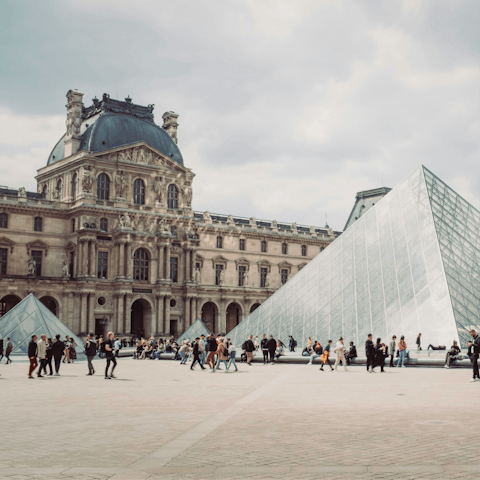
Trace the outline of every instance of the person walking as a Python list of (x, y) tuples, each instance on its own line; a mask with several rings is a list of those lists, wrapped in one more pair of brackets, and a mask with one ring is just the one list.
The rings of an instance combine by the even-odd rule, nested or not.
[(384, 372), (385, 354), (385, 349), (386, 349), (385, 345), (381, 343), (381, 338), (377, 338), (376, 343), (374, 349), (374, 364), (372, 370), (377, 366), (380, 366), (381, 370), (381, 372)]
[(473, 378), (470, 380), (471, 382), (480, 381), (479, 369), (478, 364), (478, 360), (480, 353), (480, 338), (474, 329), (469, 332), (473, 340), (466, 343), (469, 348), (470, 352), (470, 359), (472, 364), (473, 372)]
[(334, 350), (336, 354), (336, 358), (334, 366), (334, 371), (338, 371), (337, 367), (341, 361), (345, 372), (346, 370), (347, 372), (345, 355), (346, 347), (345, 348), (343, 337), (340, 337), (339, 341), (338, 341)]
[(246, 351), (247, 361), (247, 365), (251, 366), (251, 363), (253, 359), (254, 344), (252, 340), (254, 335), (250, 335), (248, 339), (246, 341), (244, 345), (245, 346), (244, 350)]
[(230, 338), (228, 338), (227, 341), (229, 345), (229, 361), (227, 367), (227, 372), (232, 364), (233, 364), (235, 368), (235, 372), (239, 371), (238, 370), (235, 359), (236, 353), (236, 349), (234, 344), (230, 342)]
[(352, 342), (351, 340), (350, 345), (348, 352), (346, 356), (347, 365), (350, 365), (351, 360), (356, 358), (357, 357), (357, 353), (356, 348), (353, 341)]
[(308, 363), (308, 365), (313, 365), (313, 361), (317, 358), (321, 357), (321, 356), (323, 352), (323, 348), (319, 342), (316, 342), (315, 348), (311, 355), (310, 354), (310, 359)]
[[(114, 332), (108, 332), (107, 340), (102, 342), (102, 346), (106, 355), (105, 379), (109, 379), (116, 378), (113, 374), (113, 372), (117, 365), (116, 359), (114, 355)], [(112, 365), (111, 371), (109, 375), (108, 370), (110, 366), (111, 363)]]
[(267, 343), (267, 346), (270, 359), (270, 364), (273, 365), (275, 360), (275, 352), (277, 343), (275, 339), (274, 340), (273, 335), (270, 335), (270, 337)]
[(53, 342), (51, 338), (48, 338), (47, 342), (46, 355), (46, 364), (44, 370), (45, 375), (47, 374), (46, 367), (47, 365), (49, 368), (49, 376), (52, 376), (53, 374), (52, 359), (53, 361)]
[(7, 337), (7, 339), (5, 351), (5, 356), (7, 360), (6, 364), (12, 363), (12, 360), (10, 359), (10, 355), (13, 349), (13, 345), (11, 341), (10, 342), (10, 337)]
[(65, 343), (60, 340), (60, 336), (58, 333), (55, 337), (55, 340), (52, 348), (55, 368), (55, 372), (54, 376), (60, 376), (59, 371), (62, 358), (63, 354), (65, 350)]
[(214, 373), (215, 363), (215, 356), (217, 349), (217, 343), (215, 338), (213, 334), (210, 334), (207, 340), (207, 350), (208, 352), (206, 362), (207, 364), (210, 368), (210, 373)]
[(256, 336), (254, 342), (255, 351), (257, 351), (259, 349), (260, 345), (260, 339), (259, 341), (258, 336)]
[(365, 349), (367, 361), (366, 366), (367, 372), (372, 373), (373, 373), (374, 359), (374, 354), (375, 354), (374, 350), (373, 335), (369, 333), (367, 340), (365, 344)]
[(295, 349), (296, 343), (293, 337), (293, 336), (290, 335), (289, 338), (289, 348), (290, 352), (295, 352)]
[(70, 340), (68, 336), (66, 336), (64, 343), (63, 341), (64, 347), (64, 357), (62, 361), (64, 364), (66, 359), (70, 364)]
[(89, 376), (93, 375), (95, 372), (93, 365), (93, 360), (97, 352), (97, 345), (94, 339), (94, 335), (92, 331), (88, 335), (85, 345), (85, 353), (87, 357), (88, 373), (85, 375)]
[(46, 371), (46, 348), (47, 350), (46, 335), (42, 333), (40, 339), (37, 343), (37, 355), (39, 362), (39, 368), (37, 373), (37, 377), (39, 378), (43, 378), (42, 374), (41, 376), (42, 369)]
[(268, 363), (268, 346), (267, 348), (268, 340), (265, 333), (264, 335), (263, 333), (263, 337), (261, 341), (261, 348), (263, 356), (263, 361), (264, 365)]
[(29, 380), (34, 378), (32, 375), (33, 371), (35, 370), (38, 365), (37, 358), (37, 342), (36, 344), (37, 336), (32, 334), (32, 338), (28, 346), (28, 355), (30, 363), (29, 366), (29, 371), (28, 376)]
[[(118, 337), (115, 340), (114, 346), (115, 348), (115, 357), (118, 358), (120, 349), (121, 349), (121, 343)], [(154, 346), (154, 342), (153, 345), (151, 346)]]
[(404, 339), (404, 336), (402, 335), (399, 342), (398, 341), (398, 346), (399, 356), (397, 362), (397, 367), (405, 367), (406, 352), (407, 346), (407, 345)]
[(205, 347), (206, 343), (205, 340), (205, 336), (206, 335), (202, 334), (198, 343), (199, 345), (199, 353), (200, 363), (202, 366), (205, 364), (206, 354)]
[(178, 351), (179, 355), (180, 355), (181, 359), (180, 365), (185, 365), (187, 361), (188, 357), (187, 355), (188, 353), (188, 344), (182, 342), (182, 343)]
[(201, 356), (200, 342), (200, 338), (196, 336), (194, 343), (192, 353), (193, 351), (193, 360), (190, 369), (193, 370), (196, 363), (198, 363), (200, 366), (202, 370), (206, 370), (202, 363), (200, 356)]
[(324, 365), (327, 364), (330, 366), (332, 372), (334, 370), (330, 362), (329, 357), (331, 349), (332, 340), (328, 340), (328, 344), (324, 347), (323, 353), (320, 359), (321, 366), (319, 370), (324, 371), (323, 368)]
[(422, 350), (421, 345), (421, 333), (419, 333), (416, 340), (417, 350), (417, 351), (421, 351)]
[(217, 355), (217, 361), (216, 368), (214, 369), (218, 370), (221, 362), (222, 363), (223, 362), (225, 366), (226, 372), (228, 372), (228, 365), (227, 361), (229, 360), (228, 351), (228, 350), (223, 337), (219, 341), (216, 353)]
[(391, 368), (395, 367), (394, 366), (394, 361), (396, 349), (396, 338), (398, 338), (394, 335), (393, 335), (389, 345), (390, 365)]

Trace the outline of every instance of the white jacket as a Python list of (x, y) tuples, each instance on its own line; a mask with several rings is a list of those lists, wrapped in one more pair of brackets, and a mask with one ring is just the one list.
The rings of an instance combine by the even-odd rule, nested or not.
[(344, 344), (343, 345), (340, 341), (336, 343), (336, 347), (335, 347), (334, 351), (336, 354), (341, 356), (345, 354), (346, 348)]
[(45, 359), (46, 355), (46, 343), (44, 340), (40, 339), (37, 343), (37, 355), (39, 359)]

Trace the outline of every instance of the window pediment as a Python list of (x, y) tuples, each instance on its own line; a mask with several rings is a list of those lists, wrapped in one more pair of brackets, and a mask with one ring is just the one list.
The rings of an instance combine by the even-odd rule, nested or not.
[(38, 240), (34, 241), (26, 244), (27, 250), (27, 255), (30, 256), (31, 249), (32, 250), (44, 250), (45, 252), (45, 256), (49, 255), (48, 254), (49, 245), (42, 241)]
[(246, 266), (247, 268), (247, 272), (250, 268), (250, 262), (247, 258), (243, 257), (235, 260), (236, 270), (238, 270), (238, 267), (241, 266)]
[(225, 269), (228, 263), (228, 259), (220, 255), (213, 258), (212, 259), (212, 268), (215, 268), (215, 265), (218, 264), (224, 265)]
[(287, 269), (290, 275), (293, 265), (292, 264), (286, 261), (285, 261), (278, 264), (279, 272), (280, 274), (282, 269)]
[(13, 252), (14, 247), (16, 244), (17, 243), (5, 237), (0, 237), (0, 246), (4, 247), (8, 246), (10, 249), (10, 253), (14, 253)]
[(302, 270), (302, 269), (308, 264), (306, 263), (305, 262), (300, 264), (296, 267), (298, 267), (298, 271)]
[(258, 262), (257, 261), (258, 272), (262, 271), (261, 270), (261, 268), (267, 268), (268, 273), (272, 272), (271, 271), (272, 263), (267, 260), (262, 260)]

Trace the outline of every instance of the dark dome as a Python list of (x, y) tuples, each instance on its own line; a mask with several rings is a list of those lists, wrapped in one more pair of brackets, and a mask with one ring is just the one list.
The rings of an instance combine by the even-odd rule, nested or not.
[[(96, 153), (109, 150), (118, 147), (130, 145), (143, 141), (163, 154), (183, 166), (183, 158), (178, 147), (165, 130), (151, 121), (124, 113), (102, 112), (99, 114), (85, 119), (81, 126), (81, 141), (79, 149)], [(53, 149), (48, 159), (47, 166), (65, 158), (64, 135)]]

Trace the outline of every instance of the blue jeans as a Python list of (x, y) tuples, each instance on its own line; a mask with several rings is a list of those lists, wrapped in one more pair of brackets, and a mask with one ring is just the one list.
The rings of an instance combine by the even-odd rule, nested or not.
[(231, 352), (229, 361), (227, 366), (226, 368), (228, 372), (228, 370), (232, 364), (234, 365), (235, 369), (235, 371), (239, 371), (238, 370), (235, 360), (235, 352)]
[(187, 357), (184, 352), (179, 352), (180, 355), (182, 359), (180, 363), (181, 364), (185, 364), (187, 361)]
[(225, 364), (225, 368), (228, 369), (228, 365), (226, 360), (219, 360), (221, 359), (217, 360), (217, 364), (216, 365), (215, 370), (217, 370), (222, 362)]
[(319, 358), (321, 355), (316, 354), (312, 354), (310, 357), (310, 359), (309, 363), (312, 364), (315, 358)]
[(404, 366), (406, 357), (406, 350), (403, 350), (399, 351), (399, 357), (397, 361), (397, 367), (399, 367), (401, 361), (401, 366), (405, 367)]

